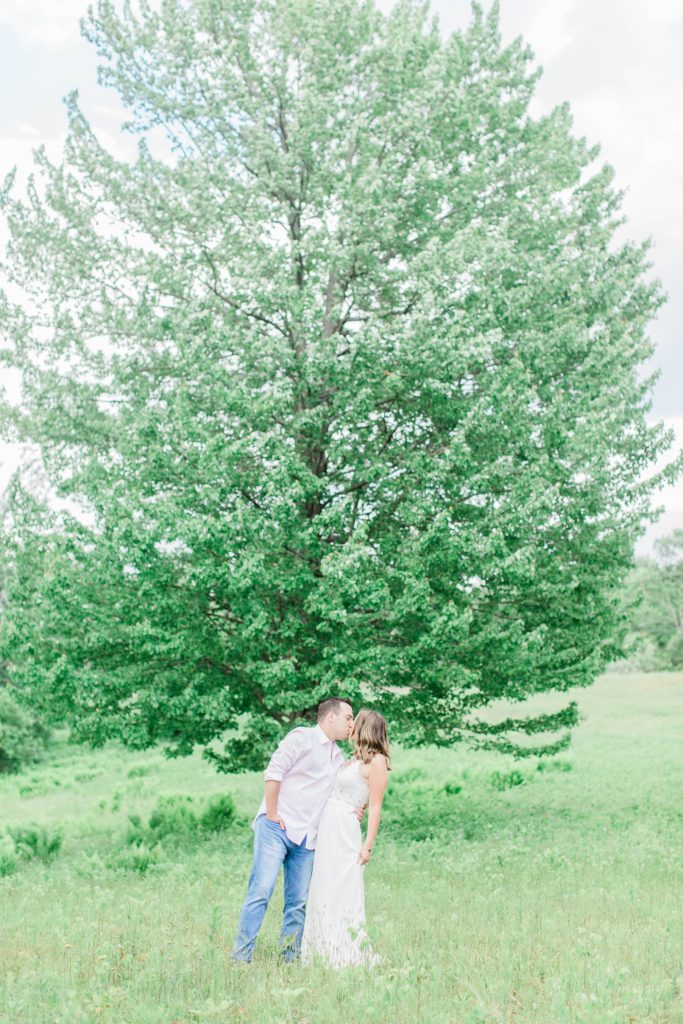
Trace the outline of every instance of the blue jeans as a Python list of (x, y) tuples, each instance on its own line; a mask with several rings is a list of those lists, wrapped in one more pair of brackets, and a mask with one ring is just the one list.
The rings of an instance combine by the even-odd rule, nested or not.
[(284, 871), (284, 910), (280, 941), (280, 947), (284, 959), (289, 961), (299, 958), (305, 917), (305, 909), (313, 867), (314, 851), (306, 849), (306, 836), (298, 846), (290, 840), (277, 822), (272, 821), (263, 814), (257, 818), (254, 828), (254, 860), (247, 893), (238, 924), (237, 935), (231, 956), (233, 960), (250, 962), (258, 933), (275, 886), (281, 865)]

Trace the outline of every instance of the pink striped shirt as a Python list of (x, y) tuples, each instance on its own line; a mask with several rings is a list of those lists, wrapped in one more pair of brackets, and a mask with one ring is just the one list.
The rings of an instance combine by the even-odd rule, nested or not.
[[(337, 772), (346, 759), (337, 743), (327, 738), (320, 725), (313, 727), (297, 727), (285, 736), (273, 754), (264, 773), (265, 781), (272, 780), (281, 782), (276, 813), (284, 820), (287, 837), (298, 846), (306, 836), (306, 849), (315, 849), (318, 825)], [(266, 812), (265, 795), (252, 824), (252, 829), (258, 817)]]

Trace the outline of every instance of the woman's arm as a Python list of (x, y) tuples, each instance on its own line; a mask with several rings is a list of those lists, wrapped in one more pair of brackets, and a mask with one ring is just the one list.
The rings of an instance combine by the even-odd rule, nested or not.
[(369, 791), (369, 801), (368, 824), (365, 842), (359, 854), (359, 864), (366, 864), (370, 859), (370, 854), (376, 838), (379, 827), (382, 803), (388, 780), (388, 769), (386, 759), (383, 755), (377, 753), (370, 764), (370, 770), (368, 779)]

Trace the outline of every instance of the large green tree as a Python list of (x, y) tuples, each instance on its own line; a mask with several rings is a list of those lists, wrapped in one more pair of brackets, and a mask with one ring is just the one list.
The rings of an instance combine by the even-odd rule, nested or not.
[(663, 427), (645, 424), (652, 382), (639, 380), (638, 366), (653, 352), (645, 329), (663, 299), (659, 283), (647, 281), (647, 244), (616, 242), (621, 200), (609, 166), (591, 167), (599, 151), (574, 136), (567, 104), (535, 119), (527, 111), (539, 73), (521, 39), (502, 47), (496, 6), (487, 14), (475, 4), (469, 29), (442, 39), (424, 3), (399, 2), (387, 17), (365, 0), (164, 0), (159, 9), (100, 1), (83, 25), (101, 58), (101, 81), (119, 92), (139, 141), (135, 160), (118, 160), (101, 146), (72, 95), (63, 163), (54, 165), (39, 151), (35, 179), (24, 199), (7, 183), (1, 195), (11, 236), (6, 271), (26, 300), (3, 305), (5, 359), (23, 373), (22, 409), (7, 412), (16, 435), (40, 446), (47, 475), (60, 497), (77, 503), (84, 513), (45, 510), (16, 484), (11, 501), (4, 650), (12, 680), (32, 702), (73, 721), (78, 735), (96, 742), (117, 735), (136, 747), (160, 742), (179, 755), (202, 743), (225, 768), (259, 764), (265, 747), (328, 695), (339, 691), (383, 710), (403, 742), (449, 744), (463, 738), (504, 749), (560, 749), (577, 717), (574, 703), (554, 715), (483, 724), (476, 712), (494, 701), (587, 684), (619, 652), (624, 625), (614, 590), (623, 578), (656, 481), (641, 477), (670, 441)]

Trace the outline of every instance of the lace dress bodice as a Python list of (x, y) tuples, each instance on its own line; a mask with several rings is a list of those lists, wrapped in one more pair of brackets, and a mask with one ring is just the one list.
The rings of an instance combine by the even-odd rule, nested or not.
[(330, 798), (336, 799), (348, 804), (356, 809), (362, 808), (367, 803), (369, 792), (368, 781), (360, 774), (361, 761), (353, 758), (343, 765), (337, 774), (331, 793)]

